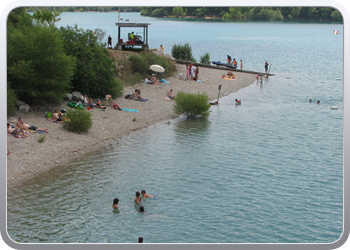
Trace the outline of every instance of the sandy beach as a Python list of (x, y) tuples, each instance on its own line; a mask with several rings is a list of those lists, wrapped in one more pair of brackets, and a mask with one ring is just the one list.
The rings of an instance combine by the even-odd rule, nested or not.
[[(98, 148), (105, 146), (123, 136), (146, 127), (157, 122), (164, 122), (177, 117), (173, 110), (174, 101), (165, 100), (164, 97), (169, 90), (173, 89), (175, 96), (178, 90), (194, 93), (201, 92), (206, 92), (211, 100), (216, 100), (218, 93), (218, 85), (222, 85), (220, 97), (226, 96), (239, 90), (253, 83), (256, 79), (254, 74), (239, 72), (234, 73), (239, 77), (234, 81), (220, 78), (220, 76), (227, 73), (227, 70), (200, 67), (199, 72), (199, 79), (203, 82), (198, 82), (178, 79), (181, 72), (186, 77), (185, 65), (177, 64), (176, 66), (178, 71), (173, 77), (165, 78), (170, 84), (162, 83), (162, 85), (152, 85), (142, 82), (138, 83), (133, 87), (125, 87), (124, 92), (124, 96), (133, 92), (135, 88), (141, 89), (141, 95), (150, 101), (143, 102), (128, 100), (123, 97), (114, 100), (121, 108), (130, 109), (137, 109), (139, 113), (116, 110), (108, 106), (105, 111), (98, 109), (89, 110), (92, 114), (93, 124), (91, 129), (87, 133), (81, 134), (70, 132), (64, 129), (62, 124), (49, 121), (45, 118), (44, 112), (40, 112), (18, 113), (12, 116), (7, 117), (7, 121), (14, 125), (20, 115), (25, 123), (35, 126), (39, 128), (47, 128), (49, 131), (44, 142), (39, 143), (38, 138), (44, 134), (39, 133), (33, 134), (24, 139), (11, 136), (7, 136), (7, 149), (9, 153), (7, 157), (7, 187), (10, 188), (39, 174), (49, 170), (66, 164), (74, 159)], [(58, 108), (69, 109), (67, 105), (68, 101), (64, 101)], [(133, 121), (135, 117), (137, 121)]]

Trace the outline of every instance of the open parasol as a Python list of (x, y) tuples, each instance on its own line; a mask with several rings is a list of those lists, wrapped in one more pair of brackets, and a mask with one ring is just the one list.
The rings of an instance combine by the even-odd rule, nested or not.
[(157, 73), (159, 73), (157, 72), (161, 73), (165, 72), (165, 70), (162, 66), (158, 65), (151, 65), (150, 68), (151, 70)]

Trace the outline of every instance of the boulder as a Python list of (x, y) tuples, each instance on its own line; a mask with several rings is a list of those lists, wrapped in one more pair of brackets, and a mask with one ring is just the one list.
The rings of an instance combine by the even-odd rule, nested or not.
[(70, 93), (66, 93), (66, 95), (64, 99), (70, 101), (72, 100), (72, 94)]
[(72, 94), (72, 100), (75, 101), (81, 101), (83, 100), (83, 96), (80, 92), (76, 91), (74, 91), (70, 94)]
[(18, 108), (23, 105), (25, 105), (25, 102), (18, 100), (16, 100), (16, 107)]
[(30, 109), (30, 106), (27, 104), (23, 104), (25, 105), (21, 105), (19, 108), (19, 112), (26, 113), (28, 113)]

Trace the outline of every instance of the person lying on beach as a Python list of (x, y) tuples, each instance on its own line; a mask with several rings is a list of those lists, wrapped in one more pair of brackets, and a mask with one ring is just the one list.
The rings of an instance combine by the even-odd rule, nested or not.
[[(140, 192), (137, 191), (136, 194), (135, 202), (140, 203), (141, 203), (141, 196)], [(131, 199), (133, 198), (131, 197), (130, 197)]]
[(118, 208), (119, 199), (117, 198), (115, 198), (113, 202), (112, 208), (113, 207), (114, 208)]
[(229, 69), (228, 74), (227, 72), (227, 77), (232, 78), (236, 76), (234, 75), (232, 69)]
[(98, 99), (96, 103), (96, 107), (100, 109), (106, 109), (106, 106), (101, 106), (101, 103), (99, 99)]
[(175, 99), (175, 96), (173, 96), (173, 89), (171, 89), (166, 95), (166, 97), (169, 97), (171, 99)]
[(145, 198), (153, 198), (155, 197), (149, 194), (147, 194), (145, 190), (142, 190), (141, 193), (144, 199)]
[[(8, 124), (7, 122), (7, 131), (10, 135), (11, 134), (15, 136), (18, 136), (19, 131), (20, 132), (18, 128), (14, 127), (13, 129), (12, 127), (9, 122)], [(23, 136), (24, 134), (22, 130)]]

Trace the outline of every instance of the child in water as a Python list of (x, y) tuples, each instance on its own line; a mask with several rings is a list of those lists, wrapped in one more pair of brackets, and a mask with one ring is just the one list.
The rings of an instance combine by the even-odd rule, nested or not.
[[(137, 191), (136, 194), (135, 202), (140, 203), (141, 203), (141, 196), (140, 192)], [(131, 197), (130, 197), (131, 199), (133, 198)]]
[(145, 190), (142, 190), (141, 193), (144, 199), (145, 198), (153, 198), (155, 197), (149, 194), (147, 194)]

